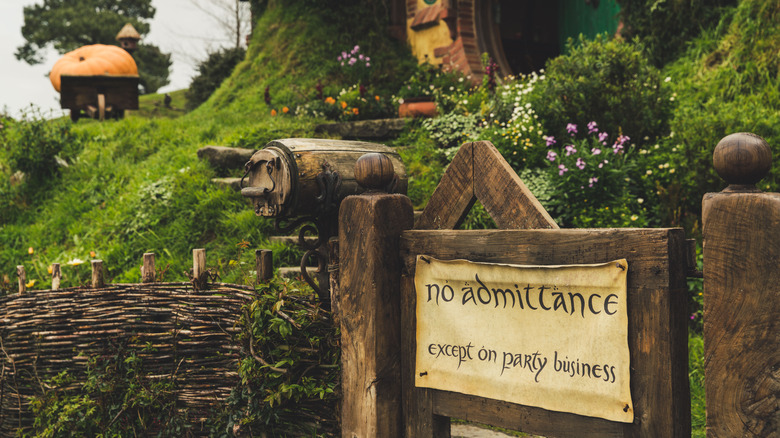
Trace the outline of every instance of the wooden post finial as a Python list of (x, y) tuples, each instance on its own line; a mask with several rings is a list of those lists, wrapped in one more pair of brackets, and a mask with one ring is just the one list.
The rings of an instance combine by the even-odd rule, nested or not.
[(381, 153), (367, 153), (358, 158), (355, 165), (355, 178), (360, 186), (370, 191), (386, 191), (395, 177), (394, 167), (390, 158)]
[(720, 177), (730, 185), (723, 191), (760, 191), (754, 186), (771, 170), (772, 154), (768, 144), (762, 137), (751, 133), (734, 133), (723, 138), (716, 147), (713, 154), (713, 164)]

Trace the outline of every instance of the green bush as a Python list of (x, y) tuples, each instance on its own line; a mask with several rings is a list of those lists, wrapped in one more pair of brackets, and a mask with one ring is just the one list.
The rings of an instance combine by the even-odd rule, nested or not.
[(0, 131), (0, 138), (8, 165), (13, 172), (24, 172), (26, 180), (37, 186), (59, 173), (60, 168), (68, 165), (68, 161), (73, 159), (81, 149), (82, 145), (80, 136), (73, 132), (71, 122), (63, 119), (54, 121), (45, 119), (38, 111), (34, 110), (25, 114), (23, 119), (16, 121), (7, 119), (2, 122), (4, 126)]
[(206, 59), (198, 65), (198, 75), (192, 81), (186, 96), (188, 109), (194, 109), (207, 100), (216, 89), (221, 85), (224, 80), (230, 76), (236, 65), (244, 59), (246, 52), (244, 48), (229, 48), (210, 53)]
[(736, 5), (737, 0), (676, 0), (672, 1), (660, 0), (617, 0), (620, 7), (620, 16), (625, 27), (622, 32), (623, 36), (629, 38), (638, 37), (646, 44), (652, 61), (659, 66), (675, 59), (685, 48), (687, 42), (699, 34), (701, 30), (717, 23), (720, 14), (724, 6)]
[(646, 138), (651, 141), (668, 133), (668, 123), (672, 107), (669, 90), (665, 87), (658, 70), (651, 65), (645, 55), (641, 44), (612, 39), (601, 36), (590, 42), (580, 37), (578, 46), (569, 41), (569, 54), (548, 61), (545, 80), (539, 82), (531, 96), (532, 105), (545, 125), (547, 132), (557, 136), (566, 134), (561, 129), (569, 123), (583, 126), (592, 121), (597, 122), (599, 127), (612, 135), (624, 134), (630, 136), (637, 144)]

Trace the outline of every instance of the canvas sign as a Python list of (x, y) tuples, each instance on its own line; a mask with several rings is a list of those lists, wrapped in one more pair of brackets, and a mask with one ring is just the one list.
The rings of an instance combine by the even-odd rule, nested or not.
[(630, 364), (628, 344), (627, 285), (628, 263), (623, 259), (595, 265), (533, 266), (479, 263), (463, 260), (443, 261), (422, 254), (417, 257), (415, 278), (417, 325), (417, 340), (415, 386), (451, 391), (551, 410), (601, 418), (619, 422), (632, 422), (634, 414), (630, 391)]

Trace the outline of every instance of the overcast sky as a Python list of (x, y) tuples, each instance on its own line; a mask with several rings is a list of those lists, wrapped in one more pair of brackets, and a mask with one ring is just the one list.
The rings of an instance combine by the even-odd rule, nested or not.
[[(186, 88), (195, 73), (194, 67), (198, 61), (204, 59), (209, 50), (215, 50), (222, 46), (230, 46), (224, 36), (224, 32), (210, 15), (193, 6), (192, 0), (151, 0), (157, 11), (154, 19), (151, 23), (151, 31), (143, 41), (159, 46), (163, 52), (172, 54), (173, 64), (170, 78), (171, 84), (159, 90), (164, 92)], [(21, 32), (24, 6), (43, 2), (40, 0), (0, 0), (0, 110), (5, 109), (11, 116), (19, 116), (21, 110), (29, 108), (31, 103), (54, 116), (60, 115), (59, 95), (53, 88), (48, 78), (49, 71), (60, 55), (52, 49), (43, 64), (31, 66), (24, 62), (15, 60), (14, 50), (24, 42)], [(208, 1), (201, 1), (201, 4), (208, 5)]]

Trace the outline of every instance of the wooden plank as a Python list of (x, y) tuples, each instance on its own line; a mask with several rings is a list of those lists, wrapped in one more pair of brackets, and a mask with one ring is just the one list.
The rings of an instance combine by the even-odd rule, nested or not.
[(400, 357), (400, 284), (399, 236), (402, 230), (411, 228), (413, 224), (413, 210), (410, 200), (403, 195), (370, 194), (348, 197), (342, 202), (339, 214), (339, 226), (340, 316), (342, 356), (342, 437), (401, 437), (401, 422)]
[(780, 311), (780, 237), (777, 227), (780, 222), (780, 193), (730, 193), (723, 192), (706, 194), (703, 203), (704, 269), (704, 332), (707, 421), (707, 437), (727, 437), (746, 436), (777, 437), (780, 430), (780, 417), (778, 413), (778, 397), (780, 391), (780, 333), (778, 326)]
[(473, 143), (466, 143), (459, 149), (423, 211), (415, 224), (415, 229), (454, 229), (460, 226), (476, 200), (473, 185)]
[(473, 186), (475, 196), (482, 204), (496, 223), (498, 229), (542, 229), (547, 228), (556, 229), (560, 228), (503, 157), (493, 144), (487, 141), (473, 142), (474, 170)]
[[(687, 371), (687, 313), (684, 270), (685, 244), (683, 231), (679, 229), (623, 229), (589, 230), (553, 230), (407, 231), (401, 235), (401, 248), (406, 273), (413, 277), (416, 254), (427, 254), (440, 259), (466, 259), (482, 262), (551, 265), (560, 264), (599, 263), (625, 257), (629, 264), (628, 283), (629, 341), (632, 369), (631, 391), (636, 416), (633, 424), (611, 423), (604, 420), (513, 405), (511, 409), (507, 403), (437, 391), (432, 401), (433, 413), (478, 421), (550, 437), (563, 436), (690, 437), (690, 401)], [(404, 330), (415, 334), (413, 302), (408, 296), (414, 293), (412, 282), (407, 281), (402, 292), (405, 313)], [(413, 362), (405, 365), (413, 370)]]

